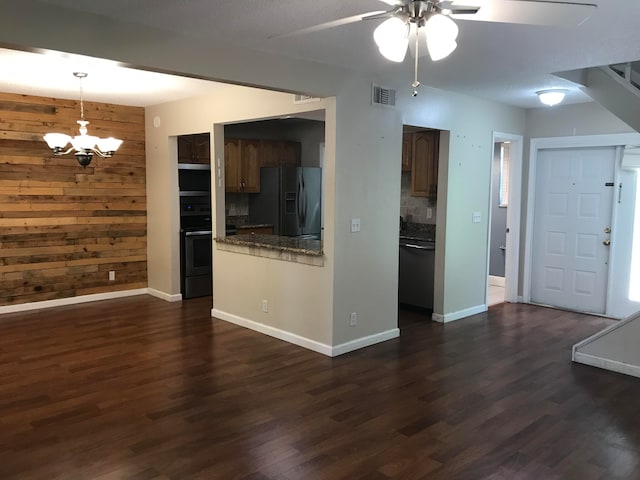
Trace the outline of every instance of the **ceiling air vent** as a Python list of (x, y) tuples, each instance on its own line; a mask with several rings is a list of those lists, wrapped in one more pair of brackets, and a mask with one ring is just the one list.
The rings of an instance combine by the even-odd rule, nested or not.
[(391, 106), (395, 106), (396, 91), (392, 89), (374, 84), (372, 86), (372, 104), (376, 105)]
[(321, 99), (318, 97), (313, 97), (308, 95), (300, 94), (295, 94), (294, 97), (293, 103), (295, 104), (299, 104), (315, 102), (319, 102)]

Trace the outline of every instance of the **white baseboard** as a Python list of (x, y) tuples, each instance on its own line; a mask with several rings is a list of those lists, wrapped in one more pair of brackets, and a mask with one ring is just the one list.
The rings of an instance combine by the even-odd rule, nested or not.
[(261, 333), (274, 337), (328, 356), (332, 356), (332, 349), (330, 345), (324, 344), (283, 330), (263, 324), (232, 314), (213, 308), (211, 311), (211, 316)]
[(588, 354), (577, 352), (573, 352), (573, 361), (579, 363), (607, 370), (640, 378), (640, 366), (603, 358)]
[(211, 316), (273, 337), (331, 357), (340, 355), (381, 342), (398, 337), (400, 332), (398, 328), (361, 338), (335, 346), (329, 345), (295, 334), (222, 311), (215, 308), (211, 310)]
[(21, 304), (5, 306), (0, 306), (0, 314), (14, 313), (54, 307), (98, 301), (147, 294), (148, 288), (142, 288), (136, 289), (77, 296), (43, 301), (25, 303)]
[(505, 285), (505, 277), (496, 276), (492, 275), (489, 275), (488, 283), (492, 286), (497, 286), (504, 287)]
[(395, 338), (399, 337), (400, 333), (399, 327), (386, 331), (360, 338), (332, 347), (332, 352), (331, 356), (336, 356), (340, 355), (363, 348), (379, 343)]
[(164, 300), (168, 302), (175, 302), (182, 301), (182, 294), (169, 294), (152, 288), (148, 288), (148, 294), (157, 298)]
[(482, 313), (487, 311), (487, 306), (484, 304), (458, 311), (445, 314), (432, 313), (432, 320), (437, 321), (435, 322), (445, 323), (461, 319), (477, 314)]

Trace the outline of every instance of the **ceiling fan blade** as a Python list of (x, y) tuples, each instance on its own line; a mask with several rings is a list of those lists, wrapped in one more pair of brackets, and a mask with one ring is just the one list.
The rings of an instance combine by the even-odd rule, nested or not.
[(403, 6), (408, 4), (409, 2), (409, 0), (380, 0), (380, 1), (392, 6)]
[(465, 15), (476, 14), (480, 9), (480, 7), (463, 6), (457, 7), (453, 6), (450, 10), (451, 11), (450, 15)]
[(309, 27), (283, 34), (270, 36), (269, 39), (284, 38), (301, 35), (312, 33), (332, 28), (357, 22), (371, 18), (384, 18), (392, 15), (395, 11), (395, 9), (391, 11), (376, 11), (365, 13), (343, 18)]
[(480, 9), (475, 15), (453, 14), (453, 19), (466, 20), (537, 25), (566, 27), (580, 25), (587, 21), (597, 8), (595, 4), (564, 1), (540, 0), (489, 0), (481, 3)]
[(455, 14), (476, 14), (481, 7), (481, 5), (476, 6), (462, 5), (456, 5), (455, 0), (442, 0), (434, 5), (436, 10), (441, 12), (444, 10), (448, 10), (447, 15)]

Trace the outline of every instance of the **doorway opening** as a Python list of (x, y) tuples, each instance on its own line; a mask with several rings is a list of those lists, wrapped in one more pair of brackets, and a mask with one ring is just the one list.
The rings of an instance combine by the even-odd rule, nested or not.
[(401, 170), (401, 188), (399, 230), (399, 272), (398, 285), (399, 325), (401, 329), (409, 325), (431, 319), (434, 305), (434, 285), (436, 217), (438, 184), (438, 169), (440, 142), (440, 130), (404, 125), (403, 132)]
[(523, 140), (521, 136), (506, 133), (494, 132), (491, 165), (491, 183), (489, 209), (489, 224), (488, 239), (486, 305), (490, 306), (505, 302), (516, 302), (518, 297), (519, 243), (521, 197)]

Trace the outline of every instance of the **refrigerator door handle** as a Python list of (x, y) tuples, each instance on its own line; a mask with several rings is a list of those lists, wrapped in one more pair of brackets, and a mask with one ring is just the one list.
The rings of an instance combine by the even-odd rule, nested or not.
[(300, 197), (301, 211), (301, 219), (300, 224), (302, 228), (306, 228), (307, 205), (307, 196), (304, 179), (304, 177), (301, 173), (301, 193)]
[(302, 194), (303, 192), (301, 182), (299, 177), (298, 180), (297, 184), (296, 207), (296, 211), (298, 223), (298, 226), (301, 227), (303, 222), (302, 205)]

